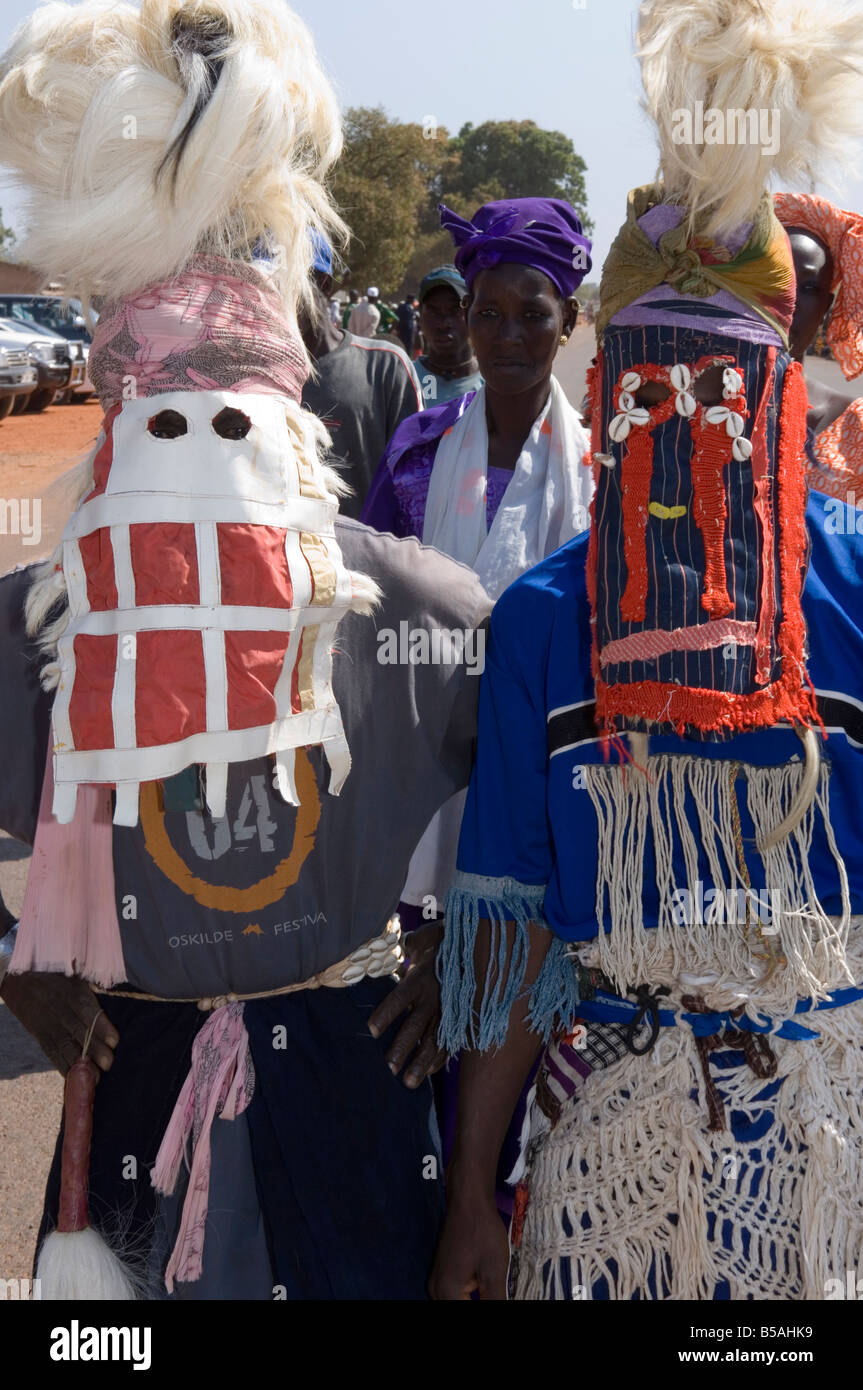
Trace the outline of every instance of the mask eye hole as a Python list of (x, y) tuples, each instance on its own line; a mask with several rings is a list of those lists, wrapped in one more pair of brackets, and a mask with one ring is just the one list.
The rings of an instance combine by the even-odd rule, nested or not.
[(667, 399), (670, 394), (669, 389), (661, 383), (648, 380), (635, 393), (636, 406), (648, 408), (661, 403)]
[(705, 406), (723, 405), (723, 374), (726, 364), (717, 363), (703, 371), (694, 381), (693, 392), (696, 399)]
[(214, 430), (220, 437), (231, 440), (238, 440), (246, 437), (252, 425), (250, 418), (241, 411), (232, 407), (226, 407), (212, 419), (212, 426)]
[(176, 410), (167, 409), (159, 412), (150, 418), (147, 426), (148, 430), (154, 437), (162, 439), (174, 439), (186, 434), (188, 430), (188, 425), (184, 416)]

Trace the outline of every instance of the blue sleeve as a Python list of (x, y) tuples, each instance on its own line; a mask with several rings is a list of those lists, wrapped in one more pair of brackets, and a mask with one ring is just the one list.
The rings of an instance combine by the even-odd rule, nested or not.
[(505, 594), (493, 610), (485, 668), (480, 687), (477, 754), (462, 825), (457, 866), (460, 872), (489, 879), (510, 878), (527, 887), (544, 888), (552, 870), (552, 845), (547, 813), (547, 730), (541, 653), (531, 641), (526, 670), (518, 658), (519, 631), (526, 646), (529, 627), (523, 625), (526, 617), (512, 613)]
[[(548, 763), (546, 709), (544, 695), (552, 611), (549, 595), (520, 582), (503, 595), (493, 610), (487, 659), (480, 692), (477, 753), (462, 825), (455, 880), (446, 905), (446, 928), (439, 961), (442, 999), (441, 1044), (451, 1053), (465, 1046), (485, 1050), (503, 1043), (513, 1003), (523, 993), (531, 923), (544, 927), (542, 901), (553, 866), (554, 852), (547, 810)], [(565, 955), (566, 944), (555, 936), (539, 975), (530, 990), (529, 1025), (548, 1038), (557, 1020), (570, 1019), (577, 1003), (576, 974)], [(481, 988), (476, 983), (474, 957), (479, 924), (485, 918), (491, 925), (489, 969)]]

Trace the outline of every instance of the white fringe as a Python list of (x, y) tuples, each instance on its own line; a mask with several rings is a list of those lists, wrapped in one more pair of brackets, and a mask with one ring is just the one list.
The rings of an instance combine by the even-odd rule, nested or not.
[[(687, 962), (698, 961), (699, 970), (740, 1003), (747, 998), (786, 1014), (799, 997), (825, 998), (832, 988), (851, 982), (846, 957), (850, 909), (849, 884), (830, 823), (827, 764), (820, 765), (815, 796), (793, 829), (780, 843), (770, 844), (770, 834), (798, 800), (805, 769), (799, 762), (777, 767), (743, 766), (748, 810), (753, 822), (771, 905), (770, 936), (759, 936), (757, 919), (751, 922), (748, 943), (743, 921), (675, 922), (675, 894), (686, 889), (692, 902), (698, 897), (699, 851), (707, 856), (710, 880), (702, 886), (702, 897), (711, 886), (718, 893), (745, 891), (735, 852), (728, 761), (701, 757), (661, 755), (647, 759), (647, 774), (607, 765), (585, 767), (585, 783), (597, 816), (598, 856), (596, 918), (611, 925), (594, 947), (595, 962), (623, 993), (640, 981), (673, 986)], [(808, 860), (817, 816), (821, 820), (835, 865), (843, 908), (841, 918), (831, 921), (820, 904)], [(643, 927), (644, 860), (649, 838), (655, 855), (659, 916), (655, 930)], [(770, 942), (787, 963), (771, 970), (765, 959)], [(685, 862), (685, 878), (679, 883), (672, 864), (675, 846)], [(742, 776), (738, 780), (738, 801), (743, 802)]]
[[(626, 1056), (610, 1068), (592, 1073), (563, 1111), (557, 1125), (532, 1146), (528, 1179), (530, 1196), (519, 1254), (517, 1298), (542, 1300), (578, 1296), (590, 1300), (595, 1282), (606, 1278), (611, 1299), (710, 1299), (719, 1281), (729, 1281), (731, 1299), (824, 1300), (834, 1279), (845, 1287), (847, 1270), (863, 1277), (863, 1057), (859, 1042), (863, 1020), (863, 1001), (802, 1019), (821, 1035), (810, 1042), (770, 1038), (778, 1063), (779, 1093), (766, 1101), (755, 1099), (769, 1084), (745, 1067), (714, 1073), (727, 1106), (753, 1121), (769, 1111), (772, 1123), (766, 1136), (750, 1144), (737, 1144), (730, 1132), (708, 1131), (702, 1072), (689, 1028), (664, 1028), (653, 1051), (645, 1057)], [(722, 1228), (730, 1232), (729, 1250), (722, 1248)], [(715, 1218), (715, 1236), (708, 1240), (708, 1219)]]

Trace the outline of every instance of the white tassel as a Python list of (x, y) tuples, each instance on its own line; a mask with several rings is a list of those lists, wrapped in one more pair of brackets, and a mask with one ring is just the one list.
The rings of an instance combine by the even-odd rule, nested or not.
[(783, 820), (766, 838), (763, 848), (768, 850), (774, 847), (793, 830), (798, 826), (814, 800), (817, 791), (820, 763), (820, 758), (816, 733), (809, 727), (804, 730), (796, 730), (803, 744), (805, 757), (804, 772), (800, 787), (788, 814)]
[(41, 1282), (41, 1299), (55, 1301), (132, 1301), (137, 1299), (136, 1285), (123, 1263), (100, 1234), (90, 1226), (80, 1231), (65, 1233), (58, 1231), (51, 1233), (43, 1242), (37, 1264), (36, 1276)]

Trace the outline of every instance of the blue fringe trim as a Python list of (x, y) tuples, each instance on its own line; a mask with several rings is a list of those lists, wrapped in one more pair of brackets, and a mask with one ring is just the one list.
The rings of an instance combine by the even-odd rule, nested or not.
[[(446, 901), (446, 927), (437, 966), (441, 989), (440, 1045), (452, 1055), (464, 1048), (485, 1051), (502, 1045), (506, 1037), (511, 1010), (516, 1000), (524, 995), (524, 980), (529, 952), (528, 924), (532, 921), (548, 930), (541, 913), (546, 885), (525, 885), (511, 878), (491, 878), (458, 872)], [(528, 1026), (547, 1042), (556, 1027), (569, 1024), (576, 1011), (579, 997), (575, 963), (566, 955), (567, 943), (555, 935), (529, 996)], [(478, 994), (474, 955), (480, 918), (487, 917), (491, 925), (489, 966)]]

